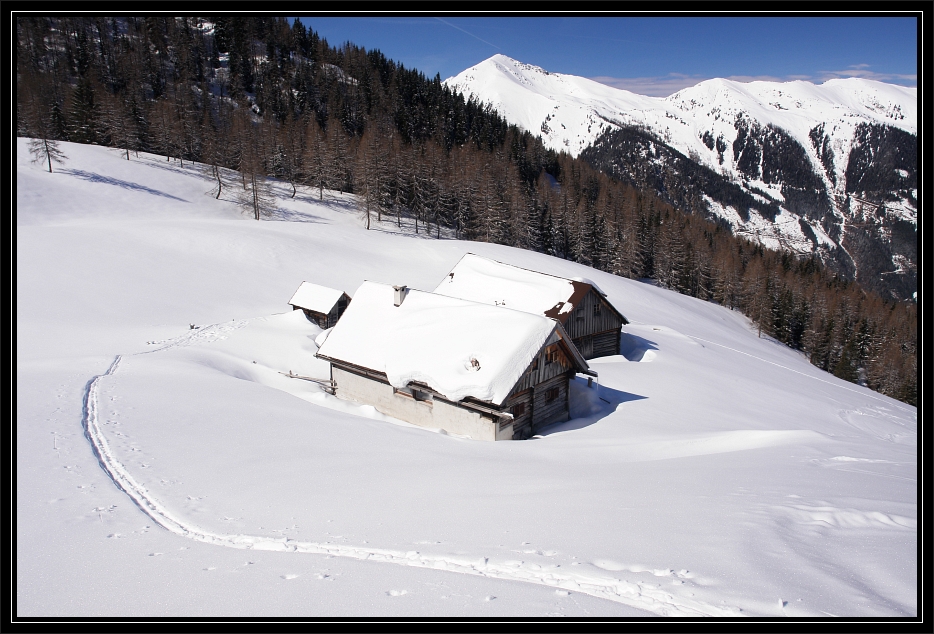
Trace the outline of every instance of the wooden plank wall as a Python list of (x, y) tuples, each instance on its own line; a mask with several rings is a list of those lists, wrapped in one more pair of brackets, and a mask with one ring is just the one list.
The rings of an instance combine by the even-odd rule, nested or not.
[[(591, 288), (584, 296), (581, 301), (574, 309), (564, 325), (566, 331), (572, 339), (621, 327), (622, 322), (616, 313), (611, 310), (604, 299)], [(594, 306), (600, 306), (599, 314), (594, 315)]]
[[(564, 325), (566, 331), (580, 351), (584, 359), (588, 359), (609, 354), (618, 354), (618, 343), (614, 352), (603, 352), (607, 347), (605, 341), (597, 344), (596, 337), (593, 341), (585, 340), (585, 337), (614, 330), (618, 333), (622, 325), (622, 320), (609, 306), (604, 298), (591, 288), (584, 296), (567, 319)], [(594, 314), (594, 307), (599, 305), (599, 314)], [(598, 347), (602, 352), (597, 352)]]
[(306, 317), (321, 328), (324, 329), (328, 328), (329, 316), (322, 313), (317, 312), (306, 309), (302, 309)]
[[(532, 427), (533, 431), (564, 416), (568, 410), (568, 384), (569, 378), (567, 374), (561, 374), (535, 387), (532, 408)], [(552, 388), (558, 388), (558, 396), (550, 402), (546, 401), (547, 393)]]
[(344, 294), (332, 308), (328, 314), (326, 320), (326, 326), (322, 326), (322, 328), (329, 328), (335, 326), (340, 317), (346, 309), (349, 303), (349, 298)]
[[(559, 338), (555, 331), (548, 339), (546, 344), (513, 388), (511, 394), (516, 394), (566, 372), (574, 367), (572, 361), (567, 357), (558, 344)], [(557, 361), (547, 362), (548, 353), (557, 349), (558, 355)]]
[(528, 389), (520, 393), (515, 394), (508, 399), (504, 407), (505, 410), (512, 413), (515, 406), (521, 404), (525, 404), (525, 412), (520, 416), (516, 416), (513, 421), (513, 438), (522, 438), (530, 435), (532, 424), (533, 405), (532, 400), (534, 390)]
[(617, 329), (593, 335), (592, 340), (592, 358), (619, 354), (620, 346), (620, 331), (617, 327)]

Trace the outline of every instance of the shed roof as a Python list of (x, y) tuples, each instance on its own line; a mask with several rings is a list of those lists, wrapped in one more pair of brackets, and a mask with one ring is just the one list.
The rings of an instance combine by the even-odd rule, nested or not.
[[(567, 340), (567, 336), (557, 322), (541, 315), (410, 289), (399, 307), (394, 305), (394, 290), (392, 286), (365, 281), (355, 294), (354, 299), (319, 350), (318, 356), (328, 360), (340, 361), (385, 373), (392, 386), (401, 388), (413, 381), (423, 383), (450, 400), (459, 401), (469, 397), (498, 404), (503, 402), (538, 352), (556, 330)], [(575, 359), (581, 371), (589, 371), (585, 360)], [(479, 370), (472, 366), (471, 359), (477, 359)]]
[(328, 314), (340, 298), (345, 293), (343, 291), (303, 281), (292, 297), (289, 301), (290, 305), (320, 313)]
[[(566, 321), (573, 309), (592, 287), (601, 297), (607, 297), (596, 284), (585, 278), (569, 279), (525, 269), (468, 253), (460, 260), (433, 292), (439, 294), (488, 304), (492, 304), (553, 318), (562, 323)], [(629, 322), (620, 314), (625, 324)]]

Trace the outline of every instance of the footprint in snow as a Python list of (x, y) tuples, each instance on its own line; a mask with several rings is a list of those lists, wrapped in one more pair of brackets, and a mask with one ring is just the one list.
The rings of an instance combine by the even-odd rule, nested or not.
[(297, 578), (300, 576), (297, 574), (286, 574), (281, 576), (282, 579), (288, 580), (292, 580)]
[(401, 596), (407, 594), (407, 590), (390, 590), (385, 593), (389, 596), (396, 597)]
[(495, 600), (497, 597), (492, 595), (489, 595), (484, 598), (484, 601), (488, 602), (491, 601)]
[(212, 571), (216, 569), (216, 567), (210, 566), (212, 567), (207, 567), (202, 570), (206, 571)]
[(158, 552), (153, 552), (155, 553), (151, 553), (147, 556), (153, 557), (158, 556), (160, 556), (164, 553)]
[(555, 591), (555, 594), (559, 596), (563, 596), (564, 597), (569, 596), (570, 593), (568, 591), (559, 589)]

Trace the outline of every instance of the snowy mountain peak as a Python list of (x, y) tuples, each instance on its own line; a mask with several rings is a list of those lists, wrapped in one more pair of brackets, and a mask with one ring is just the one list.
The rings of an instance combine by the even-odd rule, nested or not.
[[(816, 254), (839, 271), (904, 300), (915, 290), (913, 282), (905, 282), (896, 258), (911, 256), (913, 238), (898, 223), (917, 226), (917, 89), (858, 78), (834, 79), (818, 84), (802, 81), (779, 82), (763, 81), (741, 82), (720, 78), (706, 80), (664, 98), (640, 95), (576, 76), (556, 73), (501, 55), (496, 55), (444, 81), (447, 86), (490, 105), (510, 122), (541, 137), (545, 147), (577, 156), (590, 147), (588, 160), (603, 160), (599, 168), (656, 190), (671, 203), (686, 210), (703, 211), (728, 223), (734, 232), (752, 236), (766, 247)], [(692, 171), (682, 160), (687, 160), (714, 173), (683, 178), (682, 183), (658, 183), (644, 165), (654, 162), (656, 173)], [(872, 256), (864, 249), (852, 255), (843, 244), (848, 231), (852, 242), (860, 231), (876, 232)], [(683, 197), (672, 197), (672, 185), (681, 186)], [(892, 229), (900, 235), (898, 247), (892, 247)], [(707, 183), (702, 187), (683, 183), (697, 183), (697, 177)]]
[[(446, 85), (491, 104), (509, 121), (527, 130), (540, 133), (547, 146), (576, 156), (596, 139), (605, 128), (629, 124), (648, 128), (669, 137), (672, 146), (687, 155), (691, 150), (710, 155), (695, 132), (714, 129), (719, 121), (732, 127), (739, 112), (761, 124), (781, 127), (806, 146), (811, 144), (807, 136), (815, 126), (822, 124), (842, 132), (837, 136), (844, 145), (850, 140), (852, 130), (861, 122), (889, 125), (916, 135), (917, 127), (917, 89), (893, 85), (859, 78), (833, 79), (819, 85), (804, 81), (779, 82), (757, 81), (745, 83), (719, 78), (706, 80), (664, 98), (650, 97), (611, 87), (583, 77), (553, 73), (539, 67), (498, 54), (444, 81)], [(715, 152), (708, 163), (719, 167)], [(735, 140), (736, 130), (728, 140)]]
[(526, 73), (535, 73), (543, 75), (552, 75), (548, 71), (540, 67), (533, 65), (524, 63), (502, 54), (497, 54), (480, 63), (483, 64), (488, 63), (498, 65), (509, 71), (517, 74)]

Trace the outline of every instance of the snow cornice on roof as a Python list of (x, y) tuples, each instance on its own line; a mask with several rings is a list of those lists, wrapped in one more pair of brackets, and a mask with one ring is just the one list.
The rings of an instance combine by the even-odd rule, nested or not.
[(566, 278), (519, 267), (483, 257), (467, 252), (435, 289), (435, 293), (472, 301), (506, 307), (548, 317), (564, 324), (574, 308), (592, 288), (600, 295), (625, 324), (630, 323), (609, 301), (605, 293), (593, 282), (586, 278)]

